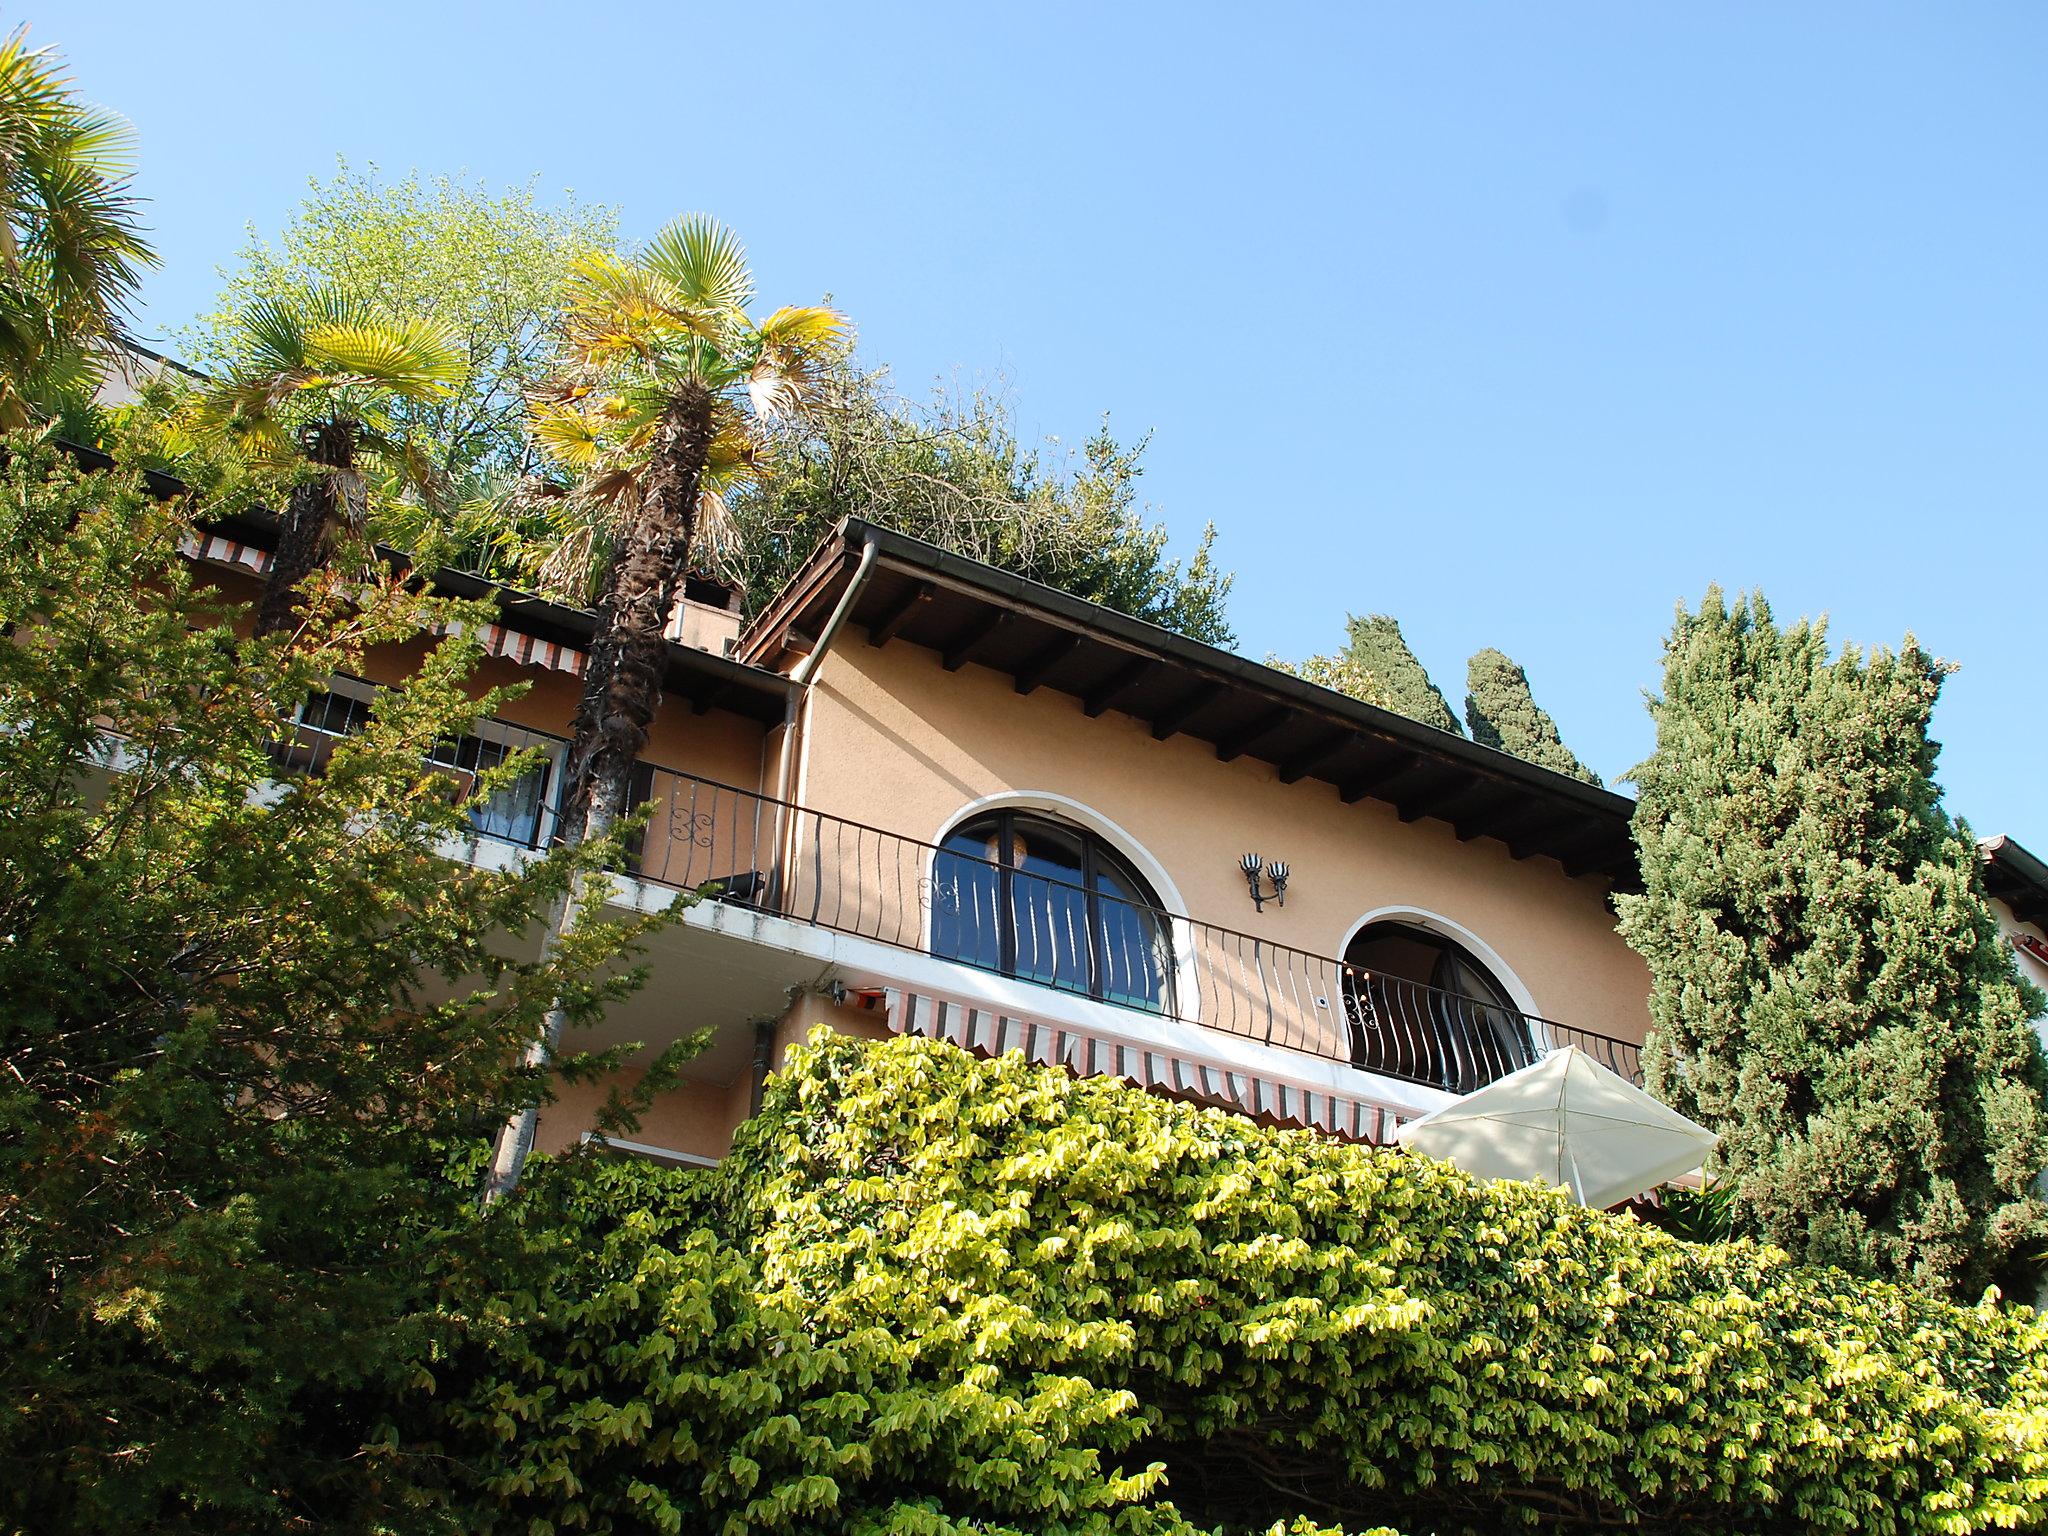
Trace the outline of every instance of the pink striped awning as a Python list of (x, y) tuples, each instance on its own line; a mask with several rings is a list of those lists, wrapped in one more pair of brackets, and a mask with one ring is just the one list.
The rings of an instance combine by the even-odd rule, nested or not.
[(1306, 1086), (1273, 1074), (1255, 1074), (1202, 1059), (1197, 1055), (1119, 1041), (1048, 1021), (1003, 1013), (948, 998), (890, 989), (884, 994), (891, 1029), (949, 1042), (988, 1057), (1015, 1050), (1041, 1065), (1066, 1067), (1078, 1076), (1113, 1075), (1130, 1083), (1282, 1123), (1317, 1129), (1344, 1139), (1373, 1143), (1390, 1142), (1396, 1129), (1413, 1115), (1376, 1101)]
[(239, 567), (261, 574), (268, 571), (272, 557), (269, 551), (235, 541), (219, 534), (194, 532), (183, 535), (180, 544), (181, 552), (193, 560)]
[[(478, 636), (486, 653), (518, 664), (534, 666), (581, 676), (586, 665), (586, 652), (573, 646), (547, 641), (498, 624), (485, 625)], [(271, 563), (271, 552), (212, 533), (187, 534), (180, 545), (183, 553), (193, 560), (244, 569), (260, 575), (267, 572)]]
[(524, 665), (535, 666), (581, 676), (585, 668), (588, 654), (573, 646), (548, 641), (495, 624), (484, 626), (479, 637), (487, 653)]

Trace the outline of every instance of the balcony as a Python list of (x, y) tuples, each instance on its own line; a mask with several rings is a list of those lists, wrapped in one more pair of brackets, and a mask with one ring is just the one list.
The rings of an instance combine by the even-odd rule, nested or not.
[(662, 887), (702, 891), (724, 904), (942, 959), (1126, 1009), (1449, 1092), (1471, 1092), (1561, 1046), (1575, 1045), (1627, 1080), (1642, 1081), (1638, 1045), (1180, 915), (1112, 893), (1101, 884), (1068, 882), (668, 769), (650, 771), (639, 786), (656, 807), (637, 854), (637, 876)]

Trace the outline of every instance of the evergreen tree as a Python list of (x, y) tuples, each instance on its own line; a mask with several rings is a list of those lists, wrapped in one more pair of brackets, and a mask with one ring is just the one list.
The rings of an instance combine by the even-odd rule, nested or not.
[(1599, 787), (1602, 780), (1564, 745), (1553, 718), (1535, 703), (1525, 670), (1497, 649), (1487, 648), (1475, 654), (1468, 662), (1466, 717), (1473, 740)]
[(1347, 643), (1341, 658), (1359, 672), (1377, 679), (1385, 694), (1385, 707), (1430, 726), (1455, 734), (1464, 734), (1446, 700), (1405, 641), (1397, 619), (1381, 613), (1362, 617), (1350, 616), (1347, 621)]
[(1681, 609), (1665, 651), (1663, 690), (1649, 702), (1658, 732), (1654, 755), (1634, 771), (1643, 894), (1620, 897), (1621, 931), (1651, 968), (1653, 1034), (1644, 1059), (1652, 1091), (1723, 1135), (1717, 1158), (1743, 1226), (1806, 1259), (1971, 1295), (1988, 1282), (2023, 1283), (2027, 1255), (2048, 1228), (2036, 1180), (2048, 1158), (2047, 1070), (2027, 1021), (2043, 999), (2020, 979), (1982, 890), (1974, 840), (1942, 810), (1928, 725), (1946, 668), (1908, 639), (1899, 652), (1847, 650), (1830, 663), (1822, 625), (1778, 626), (1760, 595), (1730, 606), (1712, 589), (1696, 614)]

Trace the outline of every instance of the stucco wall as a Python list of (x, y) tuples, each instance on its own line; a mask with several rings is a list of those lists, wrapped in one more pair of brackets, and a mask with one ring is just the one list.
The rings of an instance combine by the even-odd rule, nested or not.
[[(696, 1156), (720, 1158), (729, 1150), (734, 1133), (748, 1117), (752, 1095), (751, 1057), (748, 1066), (724, 1082), (686, 1081), (656, 1096), (636, 1130), (626, 1133), (627, 1139)], [(778, 1070), (792, 1045), (800, 1044), (819, 1026), (860, 1039), (888, 1039), (887, 1024), (878, 1014), (809, 994), (799, 997), (775, 1025), (772, 1061)], [(574, 1144), (593, 1125), (611, 1087), (631, 1088), (640, 1074), (630, 1070), (591, 1084), (559, 1085), (559, 1098), (541, 1111), (535, 1142), (541, 1151), (558, 1152)]]
[[(1021, 698), (1007, 677), (973, 665), (948, 674), (931, 652), (902, 642), (875, 649), (856, 628), (840, 638), (822, 665), (810, 705), (797, 799), (808, 807), (931, 842), (975, 800), (1025, 791), (1067, 797), (1109, 820), (1162, 869), (1171, 887), (1159, 895), (1194, 917), (1317, 954), (1340, 957), (1349, 934), (1370, 914), (1390, 909), (1432, 913), (1478, 937), (1534, 1012), (1563, 1023), (1639, 1042), (1647, 1025), (1648, 972), (1617, 935), (1600, 878), (1570, 879), (1553, 860), (1515, 860), (1492, 839), (1460, 843), (1448, 825), (1428, 820), (1403, 825), (1392, 807), (1369, 800), (1345, 806), (1331, 787), (1311, 780), (1282, 786), (1271, 766), (1247, 759), (1222, 764), (1211, 746), (1184, 736), (1157, 743), (1146, 725), (1113, 711), (1091, 721), (1076, 700), (1046, 689)], [(1254, 912), (1237, 861), (1248, 850), (1286, 861), (1294, 871), (1285, 906)]]
[[(2037, 925), (2022, 922), (2004, 901), (1993, 898), (1991, 905), (2000, 927), (2008, 939), (2024, 935), (2038, 943), (2048, 942), (2048, 932)], [(2015, 947), (2018, 971), (2026, 980), (2048, 993), (2048, 966), (2026, 951)], [(2044, 1048), (2048, 1050), (2048, 1014), (2034, 1020), (2035, 1032), (2041, 1038)]]
[[(755, 788), (760, 780), (764, 726), (748, 718), (716, 710), (698, 716), (686, 704), (670, 702), (656, 714), (642, 759), (659, 767), (674, 769), (743, 788)], [(498, 708), (496, 719), (566, 739), (580, 698), (582, 679), (563, 672), (486, 657), (470, 679), (471, 692), (479, 694), (490, 688), (524, 685), (527, 691)], [(368, 681), (391, 684), (410, 673), (424, 649), (424, 642), (398, 647), (379, 647), (366, 656), (363, 671)]]
[[(657, 713), (643, 758), (650, 763), (750, 790), (761, 786), (765, 727), (752, 719), (717, 710), (696, 716), (686, 704), (671, 702)], [(468, 682), (471, 693), (478, 695), (493, 688), (523, 686), (526, 692), (500, 706), (495, 717), (511, 724), (567, 739), (580, 697), (581, 679), (565, 672), (486, 656)], [(415, 669), (429, 642), (417, 641), (405, 645), (374, 647), (365, 657), (361, 671), (366, 681), (381, 684), (396, 683)], [(260, 594), (261, 582), (244, 572), (203, 566), (197, 573), (235, 600), (252, 604)]]

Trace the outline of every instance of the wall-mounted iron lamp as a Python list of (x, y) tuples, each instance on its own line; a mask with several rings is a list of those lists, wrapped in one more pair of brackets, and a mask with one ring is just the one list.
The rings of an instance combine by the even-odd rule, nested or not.
[[(1245, 853), (1240, 862), (1240, 867), (1247, 879), (1250, 895), (1257, 910), (1262, 912), (1265, 900), (1271, 899), (1284, 907), (1285, 895), (1290, 873), (1288, 865), (1276, 860), (1265, 864), (1258, 853)], [(1261, 871), (1271, 882), (1272, 889), (1270, 893), (1261, 889)]]

